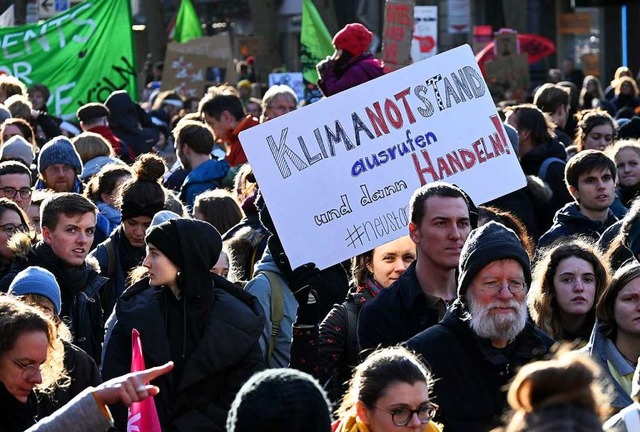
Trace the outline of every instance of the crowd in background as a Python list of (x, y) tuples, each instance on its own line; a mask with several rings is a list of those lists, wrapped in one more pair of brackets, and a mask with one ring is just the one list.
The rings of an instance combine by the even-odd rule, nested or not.
[[(409, 202), (410, 224), (402, 237), (320, 271), (313, 262), (293, 269), (238, 136), (240, 132), (305, 106), (290, 87), (276, 84), (261, 95), (250, 61), (238, 61), (239, 82), (208, 88), (202, 97), (186, 98), (174, 91), (160, 91), (159, 76), (151, 76), (140, 104), (122, 90), (78, 108), (75, 119), (63, 120), (47, 113), (48, 88), (40, 83), (28, 87), (13, 76), (0, 75), (0, 416), (3, 430), (101, 430), (111, 427), (127, 431), (127, 406), (153, 395), (160, 423), (166, 431), (335, 431), (345, 432), (531, 430), (631, 431), (640, 428), (640, 147), (640, 94), (631, 70), (621, 66), (605, 89), (598, 78), (575, 69), (549, 71), (549, 81), (533, 89), (529, 102), (499, 101), (497, 108), (528, 183), (525, 187), (479, 206), (460, 187), (439, 181), (416, 189)], [(349, 24), (334, 36), (335, 53), (318, 64), (319, 87), (326, 98), (385, 74), (383, 66), (368, 50), (373, 35), (361, 24)], [(130, 375), (133, 330), (140, 334), (147, 371)]]

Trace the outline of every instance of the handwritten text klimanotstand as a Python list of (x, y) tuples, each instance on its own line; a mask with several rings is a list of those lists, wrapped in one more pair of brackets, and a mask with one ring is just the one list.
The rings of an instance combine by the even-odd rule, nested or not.
[(407, 234), (410, 217), (408, 204), (412, 193), (423, 184), (440, 180), (456, 184), (465, 190), (478, 205), (525, 186), (526, 181), (470, 48), (466, 45), (422, 61), (240, 133), (240, 139), (269, 208), (281, 240), (293, 267), (311, 261), (324, 268)]

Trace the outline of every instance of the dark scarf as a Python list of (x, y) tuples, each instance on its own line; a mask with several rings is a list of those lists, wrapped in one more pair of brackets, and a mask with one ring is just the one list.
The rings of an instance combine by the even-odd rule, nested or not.
[(124, 275), (128, 275), (131, 270), (141, 265), (141, 263), (145, 256), (145, 247), (133, 247), (124, 232), (122, 225), (119, 225), (114, 232), (114, 237), (116, 237), (119, 243), (119, 251), (120, 265)]
[(26, 403), (22, 403), (9, 393), (5, 386), (0, 381), (0, 416), (1, 422), (0, 429), (4, 432), (22, 432), (32, 426), (36, 423), (37, 407), (37, 399), (33, 390), (29, 395)]
[(629, 208), (632, 202), (640, 193), (640, 184), (629, 187), (619, 186), (619, 190), (620, 200), (622, 201), (623, 205)]
[(30, 264), (44, 267), (53, 273), (61, 288), (61, 301), (62, 299), (61, 317), (72, 317), (72, 308), (75, 296), (86, 288), (89, 277), (93, 271), (84, 261), (81, 266), (74, 267), (69, 267), (66, 263), (56, 256), (50, 246), (43, 242), (39, 242), (34, 248), (34, 258)]

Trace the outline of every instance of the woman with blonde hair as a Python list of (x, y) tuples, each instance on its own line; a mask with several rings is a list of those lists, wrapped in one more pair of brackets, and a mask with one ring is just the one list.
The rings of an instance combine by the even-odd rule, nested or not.
[(633, 139), (624, 139), (617, 142), (607, 151), (616, 164), (618, 175), (618, 194), (621, 201), (628, 209), (633, 199), (637, 197), (640, 192), (640, 141)]
[(608, 270), (604, 259), (593, 245), (582, 239), (572, 239), (572, 240), (558, 244), (544, 251), (535, 268), (532, 283), (527, 298), (530, 314), (535, 324), (546, 333), (556, 340), (580, 340), (585, 344), (591, 333), (595, 320), (595, 305), (599, 294), (608, 283)]
[(71, 139), (71, 140), (83, 163), (82, 172), (79, 177), (84, 181), (86, 181), (96, 174), (105, 166), (109, 164), (116, 164), (127, 167), (125, 163), (116, 158), (114, 150), (111, 144), (103, 137), (97, 133), (89, 132), (84, 132)]
[(634, 110), (640, 105), (640, 100), (638, 97), (640, 93), (637, 85), (635, 81), (632, 77), (625, 77), (627, 76), (619, 78), (616, 82), (614, 92), (615, 96), (611, 101), (615, 108), (618, 114), (623, 108), (630, 108)]
[(402, 347), (389, 347), (375, 352), (356, 368), (348, 390), (336, 414), (338, 418), (333, 429), (337, 432), (395, 432), (401, 430), (410, 430), (424, 432), (439, 432), (441, 427), (432, 421), (438, 408), (432, 401), (429, 393), (433, 383), (431, 375), (415, 354)]

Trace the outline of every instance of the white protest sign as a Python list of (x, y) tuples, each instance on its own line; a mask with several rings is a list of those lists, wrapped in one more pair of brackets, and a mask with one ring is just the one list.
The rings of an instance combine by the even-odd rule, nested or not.
[(414, 27), (411, 44), (411, 58), (414, 63), (433, 56), (438, 53), (438, 47), (437, 43), (438, 37), (438, 6), (414, 6)]
[(478, 205), (525, 186), (526, 181), (470, 47), (465, 45), (409, 66), (242, 132), (240, 138), (293, 268), (314, 261), (319, 268), (325, 268), (408, 233), (410, 196), (421, 185), (439, 180), (456, 184), (465, 190)]
[(296, 94), (299, 100), (304, 100), (304, 92), (305, 88), (304, 84), (303, 75), (301, 72), (289, 72), (287, 73), (273, 73), (269, 74), (269, 87), (276, 85), (286, 85), (290, 87)]

